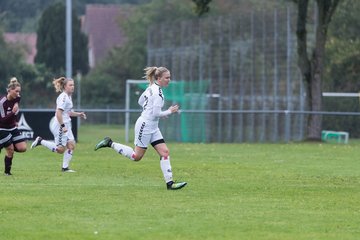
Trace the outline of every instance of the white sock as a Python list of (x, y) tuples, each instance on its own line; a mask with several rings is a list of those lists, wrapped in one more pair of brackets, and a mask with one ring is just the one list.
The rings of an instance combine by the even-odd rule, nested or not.
[(165, 182), (167, 183), (173, 180), (172, 175), (172, 173), (170, 161), (170, 156), (166, 157), (161, 157), (160, 160), (160, 166), (163, 173)]
[(135, 153), (132, 148), (129, 147), (125, 145), (118, 143), (113, 142), (111, 146), (115, 151), (124, 156), (132, 160), (134, 160)]
[(47, 148), (53, 152), (57, 152), (56, 151), (57, 148), (55, 143), (51, 141), (45, 140), (41, 140), (41, 145)]
[(72, 158), (73, 151), (69, 149), (68, 149), (64, 152), (63, 157), (63, 166), (61, 167), (66, 168), (70, 167), (69, 166), (69, 164)]

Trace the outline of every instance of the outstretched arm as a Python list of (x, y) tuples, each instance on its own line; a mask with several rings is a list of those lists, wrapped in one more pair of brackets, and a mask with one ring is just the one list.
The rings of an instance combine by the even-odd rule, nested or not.
[(76, 112), (72, 111), (68, 114), (72, 117), (80, 117), (86, 120), (87, 117), (85, 113), (83, 112)]
[(172, 114), (173, 113), (178, 112), (179, 110), (179, 106), (177, 105), (172, 105), (174, 106), (170, 106), (167, 111), (161, 111), (161, 107), (157, 107), (157, 106), (154, 107), (154, 111), (153, 112), (156, 117), (165, 117)]

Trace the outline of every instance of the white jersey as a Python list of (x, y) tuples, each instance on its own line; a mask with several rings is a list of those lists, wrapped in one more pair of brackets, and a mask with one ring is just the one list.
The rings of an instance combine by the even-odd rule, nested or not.
[(154, 121), (158, 121), (161, 117), (166, 116), (171, 114), (170, 110), (162, 111), (161, 110), (161, 109), (164, 105), (164, 95), (162, 90), (160, 86), (154, 83), (153, 83), (143, 92), (138, 101), (139, 105), (142, 106), (143, 110), (141, 114), (141, 117), (147, 120)]
[[(73, 104), (71, 96), (64, 92), (62, 92), (58, 97), (56, 101), (56, 109), (63, 109), (62, 116), (64, 124), (71, 122), (70, 113), (71, 112), (73, 108)], [(57, 120), (55, 116), (56, 122)]]

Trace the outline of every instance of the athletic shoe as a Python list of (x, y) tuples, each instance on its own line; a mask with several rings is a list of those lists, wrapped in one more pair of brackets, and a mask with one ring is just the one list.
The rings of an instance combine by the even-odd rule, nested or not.
[(11, 172), (4, 172), (4, 175), (7, 176), (12, 176)]
[(167, 183), (167, 189), (170, 190), (177, 190), (182, 188), (186, 186), (187, 184), (187, 182), (180, 182), (176, 183), (176, 182), (171, 181)]
[(97, 144), (96, 145), (94, 150), (96, 151), (97, 150), (101, 148), (107, 147), (111, 147), (113, 141), (110, 139), (112, 138), (106, 137)]
[(67, 168), (62, 168), (62, 172), (73, 173), (77, 171)]
[(35, 148), (36, 146), (40, 145), (40, 144), (42, 140), (43, 139), (39, 136), (38, 136), (31, 145), (31, 149)]

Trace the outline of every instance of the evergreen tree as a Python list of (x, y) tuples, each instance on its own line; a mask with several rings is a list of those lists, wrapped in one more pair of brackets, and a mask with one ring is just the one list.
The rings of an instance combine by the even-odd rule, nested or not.
[[(66, 53), (65, 55), (66, 39), (65, 27), (66, 23), (66, 7), (60, 2), (51, 6), (44, 11), (39, 22), (39, 26), (37, 32), (37, 54), (35, 58), (35, 63), (43, 63), (48, 68), (57, 73), (63, 72), (65, 68)], [(89, 68), (88, 63), (87, 51), (88, 41), (86, 35), (81, 32), (80, 25), (80, 20), (75, 16), (77, 16), (74, 10), (73, 12), (72, 23), (72, 38), (73, 54), (72, 62), (74, 71), (79, 71), (85, 74), (87, 73)]]

